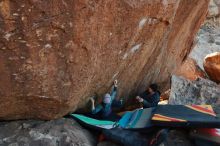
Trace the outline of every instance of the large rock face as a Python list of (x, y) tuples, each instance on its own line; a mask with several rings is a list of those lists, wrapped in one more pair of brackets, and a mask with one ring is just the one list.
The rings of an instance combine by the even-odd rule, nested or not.
[(177, 71), (176, 73), (175, 71), (175, 75), (180, 76), (182, 76), (190, 80), (195, 80), (199, 77), (206, 78), (206, 76), (205, 72), (201, 69), (200, 68), (197, 64), (195, 60), (191, 58), (187, 58), (185, 61)]
[(95, 0), (50, 0), (45, 1), (35, 0), (22, 0), (16, 1), (2, 0), (0, 5), (0, 51), (0, 119), (8, 120), (13, 119), (34, 118), (47, 119), (58, 118), (83, 105), (89, 97), (95, 93), (102, 94), (106, 92), (113, 80), (117, 78), (120, 84), (120, 95), (127, 96), (141, 91), (150, 83), (157, 82), (165, 88), (169, 79), (170, 75), (174, 70), (183, 61), (190, 51), (193, 44), (193, 40), (196, 33), (206, 16), (209, 0)]
[(3, 146), (77, 146), (75, 145), (82, 146), (95, 146), (96, 144), (96, 138), (90, 134), (87, 130), (84, 129), (78, 124), (74, 121), (69, 119), (58, 119), (60, 120), (48, 121), (50, 122), (36, 121), (18, 121), (6, 123), (0, 123), (0, 145)]
[(187, 105), (196, 104), (198, 105), (203, 104), (207, 104), (211, 105), (220, 106), (220, 85), (219, 87), (216, 83), (206, 79), (200, 78), (199, 78), (195, 81), (191, 81), (186, 79), (182, 77), (174, 76), (172, 76), (172, 82), (171, 91), (169, 99), (169, 104), (176, 104)]
[(218, 83), (220, 83), (220, 52), (215, 52), (217, 53), (214, 53), (207, 55), (204, 61), (204, 68), (206, 72), (212, 80)]

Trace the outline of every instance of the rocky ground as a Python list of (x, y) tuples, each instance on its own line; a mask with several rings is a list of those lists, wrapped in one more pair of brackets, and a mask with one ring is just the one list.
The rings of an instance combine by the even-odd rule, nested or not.
[(172, 83), (170, 95), (169, 100), (169, 104), (185, 104), (183, 105), (196, 104), (196, 105), (203, 104), (216, 105), (220, 106), (220, 86), (214, 82), (207, 79), (199, 78), (197, 80), (193, 81), (188, 80), (182, 77), (174, 76), (172, 78)]
[(46, 122), (33, 120), (8, 122), (2, 123), (0, 125), (0, 146), (95, 146), (96, 144), (96, 137), (88, 131), (82, 127), (72, 119), (66, 119), (62, 118), (60, 119)]

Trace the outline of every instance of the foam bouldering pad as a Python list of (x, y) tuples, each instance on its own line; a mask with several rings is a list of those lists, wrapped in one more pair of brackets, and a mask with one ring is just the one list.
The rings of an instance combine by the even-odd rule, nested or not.
[(153, 108), (139, 109), (133, 111), (125, 112), (122, 116), (122, 118), (118, 121), (101, 120), (95, 119), (83, 115), (75, 114), (70, 115), (75, 118), (77, 121), (85, 126), (98, 129), (111, 129), (117, 127), (124, 128), (122, 129), (137, 130), (144, 130), (146, 131), (153, 128), (162, 126), (165, 127), (178, 127), (201, 128), (220, 128), (220, 119), (219, 115), (216, 114), (213, 109), (212, 106), (208, 105), (160, 105), (158, 106)]
[(219, 128), (220, 126), (220, 117), (217, 116), (212, 107), (213, 106), (207, 105), (161, 105), (156, 108), (153, 115), (152, 119), (152, 123), (156, 126), (160, 126), (179, 127), (191, 127), (196, 128), (194, 127), (207, 128)]
[(71, 114), (71, 116), (81, 124), (86, 127), (95, 129), (99, 130), (104, 129), (111, 129), (117, 126), (115, 125), (118, 123), (106, 120), (100, 120), (88, 117), (83, 115), (77, 114)]
[(131, 112), (126, 112), (119, 121), (119, 126), (125, 129), (138, 129), (149, 128), (153, 126), (151, 121), (153, 110), (154, 112), (155, 108), (149, 108), (145, 109), (138, 109)]

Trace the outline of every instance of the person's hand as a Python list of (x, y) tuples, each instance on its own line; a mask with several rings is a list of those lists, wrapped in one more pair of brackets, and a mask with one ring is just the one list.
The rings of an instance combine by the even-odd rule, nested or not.
[(95, 110), (95, 101), (93, 97), (88, 100), (91, 101), (92, 105), (91, 109), (92, 111)]
[(139, 95), (138, 97), (137, 95), (136, 100), (138, 100), (138, 102), (143, 102), (143, 97), (142, 99)]
[(142, 102), (144, 101), (143, 98), (139, 98), (139, 102), (143, 103)]
[(96, 101), (92, 98), (88, 99), (93, 103)]
[(117, 87), (118, 85), (118, 81), (116, 79), (114, 82), (114, 86)]
[(136, 100), (139, 100), (140, 96), (136, 96)]

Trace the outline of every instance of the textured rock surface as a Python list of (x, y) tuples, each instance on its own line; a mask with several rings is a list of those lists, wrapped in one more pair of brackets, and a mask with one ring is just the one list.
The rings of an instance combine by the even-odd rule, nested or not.
[(191, 81), (177, 76), (172, 76), (172, 83), (170, 96), (169, 100), (169, 104), (185, 104), (183, 105), (192, 104), (203, 104), (220, 105), (220, 86), (213, 82), (209, 80), (205, 79), (199, 78), (195, 81)]
[(196, 60), (197, 63), (199, 67), (203, 70), (204, 70), (203, 64), (205, 56), (206, 56), (211, 53), (216, 52), (220, 52), (220, 18), (217, 18), (217, 22), (215, 22), (211, 19), (206, 21), (206, 22), (201, 28), (197, 36), (197, 42), (194, 48), (190, 54), (189, 57), (195, 60)]
[(67, 119), (58, 119), (60, 120), (48, 121), (50, 122), (34, 121), (18, 121), (6, 123), (0, 123), (0, 145), (3, 146), (77, 146), (75, 145), (82, 146), (94, 146), (96, 145), (95, 138), (86, 130), (82, 128), (73, 120)]
[(218, 0), (210, 0), (209, 11), (209, 13), (208, 17), (215, 17), (220, 15), (220, 1)]
[(194, 37), (201, 24), (204, 20), (207, 13), (209, 0), (95, 0), (53, 0), (49, 1), (31, 0), (28, 1), (24, 0), (15, 1), (3, 0), (0, 4), (0, 49), (0, 119), (17, 119), (30, 118), (51, 119), (60, 117), (77, 108), (83, 106), (87, 99), (95, 93), (102, 94), (106, 92), (113, 80), (117, 78), (120, 84), (120, 94), (126, 97), (134, 93), (142, 91), (150, 83), (157, 82), (165, 88), (169, 79), (170, 75), (181, 63), (190, 51), (193, 44)]
[(218, 83), (220, 83), (220, 52), (215, 52), (217, 53), (213, 53), (206, 56), (204, 62), (204, 68), (206, 72), (212, 80)]
[(175, 74), (175, 75), (180, 76), (182, 76), (187, 79), (191, 80), (195, 80), (199, 77), (206, 78), (206, 76), (205, 72), (201, 69), (200, 68), (197, 64), (195, 60), (191, 58), (187, 58), (186, 60), (177, 71)]

